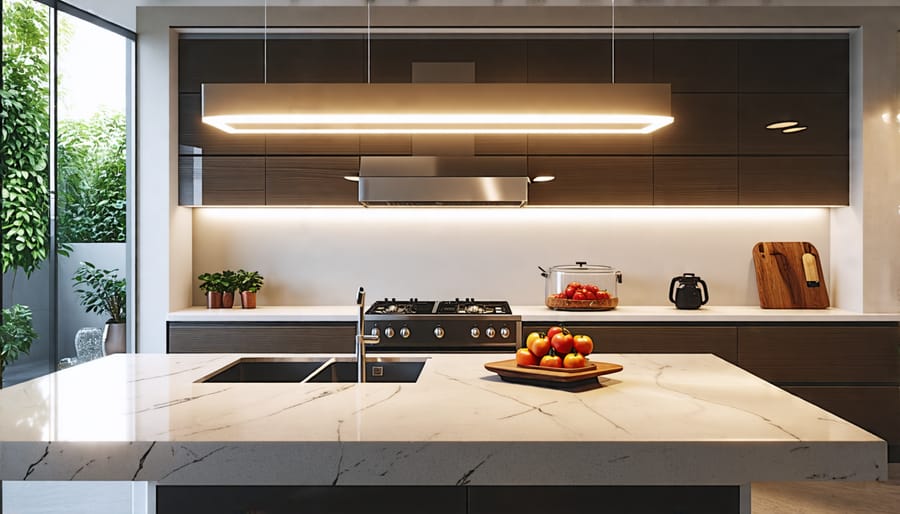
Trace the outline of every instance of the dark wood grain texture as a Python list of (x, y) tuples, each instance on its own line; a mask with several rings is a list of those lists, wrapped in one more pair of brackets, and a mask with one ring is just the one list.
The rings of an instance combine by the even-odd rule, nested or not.
[[(264, 157), (238, 156), (179, 156), (179, 205), (262, 205), (265, 201), (265, 161)], [(202, 195), (195, 194), (198, 188)], [(200, 203), (194, 202), (199, 197)]]
[(733, 157), (683, 156), (653, 156), (653, 180), (654, 186), (653, 201), (654, 205), (736, 205), (738, 201), (738, 159)]
[(411, 155), (412, 151), (411, 136), (407, 135), (359, 135), (359, 149), (360, 155)]
[(603, 155), (652, 155), (652, 136), (640, 134), (607, 134), (605, 135), (527, 135), (527, 153), (532, 156), (555, 156), (570, 155), (574, 156)]
[(650, 205), (652, 201), (652, 157), (528, 157), (528, 173), (530, 177), (541, 175), (551, 175), (557, 177), (552, 182), (532, 184), (529, 189), (529, 205), (584, 205), (599, 204), (622, 205)]
[(767, 38), (745, 39), (739, 41), (740, 90), (744, 92), (836, 92), (841, 93), (849, 91), (849, 40), (846, 35), (840, 38), (778, 39)]
[[(635, 325), (622, 326), (576, 323), (566, 323), (561, 325), (568, 327), (573, 333), (588, 335), (594, 340), (594, 353), (712, 353), (731, 362), (737, 362), (737, 328), (733, 326), (705, 326), (701, 325), (657, 326)], [(546, 332), (555, 323), (527, 323), (522, 325), (524, 334), (534, 331)]]
[(354, 351), (355, 323), (267, 323), (263, 322), (241, 323), (205, 323), (169, 322), (167, 353), (350, 353)]
[[(823, 309), (829, 307), (829, 299), (818, 250), (810, 242), (761, 242), (754, 245), (752, 253), (760, 306), (765, 309)], [(818, 281), (813, 282), (812, 287), (808, 282), (804, 271), (803, 256), (808, 253), (815, 258)]]
[(178, 45), (178, 80), (180, 93), (200, 93), (202, 83), (261, 83), (264, 79), (264, 51), (262, 39), (218, 38), (190, 39), (181, 38)]
[(228, 155), (263, 155), (265, 151), (265, 135), (255, 135), (229, 134), (202, 122), (201, 111), (201, 94), (179, 94), (179, 115), (178, 132), (179, 154)]
[[(556, 38), (532, 39), (527, 42), (527, 82), (590, 83), (611, 82), (612, 75), (611, 56), (611, 43), (608, 36), (603, 35), (595, 38)], [(616, 54), (615, 81), (621, 83), (637, 82), (642, 83), (653, 81), (653, 51), (652, 40), (645, 38), (616, 38)]]
[(738, 41), (733, 39), (664, 39), (656, 38), (653, 42), (653, 82), (671, 83), (672, 93), (690, 92), (695, 93), (723, 93), (738, 92)]
[(358, 184), (343, 178), (349, 175), (359, 175), (359, 157), (279, 157), (266, 157), (266, 205), (358, 205)]
[(799, 325), (795, 326), (743, 326), (738, 328), (738, 365), (766, 380), (777, 383), (806, 384), (836, 383), (849, 384), (853, 383), (895, 385), (900, 384), (900, 365), (898, 361), (898, 345), (900, 341), (900, 328), (896, 326)]
[(849, 205), (849, 159), (845, 157), (740, 157), (739, 162), (739, 205)]
[(475, 155), (526, 155), (528, 152), (528, 144), (527, 135), (511, 134), (509, 135), (478, 135), (474, 136), (474, 151)]
[(266, 136), (266, 155), (348, 155), (357, 156), (359, 152), (359, 137), (355, 135), (318, 135), (275, 134)]
[(371, 69), (373, 82), (386, 83), (412, 83), (412, 62), (475, 62), (475, 82), (524, 82), (526, 78), (525, 63), (525, 41), (520, 39), (507, 39), (431, 38), (414, 40), (403, 38), (391, 39), (378, 38), (371, 40), (372, 64)]
[(672, 115), (675, 120), (671, 125), (662, 128), (652, 134), (652, 150), (654, 155), (735, 155), (738, 150), (738, 95), (727, 94), (673, 94), (671, 99)]
[(303, 82), (308, 83), (325, 83), (366, 82), (366, 44), (363, 36), (344, 38), (333, 37), (318, 39), (307, 37), (297, 37), (289, 38), (282, 35), (269, 39), (267, 48), (268, 68), (268, 82), (277, 83)]
[(900, 388), (893, 386), (859, 386), (855, 387), (827, 386), (784, 386), (785, 390), (800, 397), (869, 431), (893, 444), (900, 444)]
[[(847, 94), (741, 94), (739, 98), (739, 153), (743, 155), (847, 155), (849, 151), (849, 100)], [(804, 131), (786, 134), (779, 130), (766, 129), (766, 125), (778, 121), (795, 121), (809, 128)]]

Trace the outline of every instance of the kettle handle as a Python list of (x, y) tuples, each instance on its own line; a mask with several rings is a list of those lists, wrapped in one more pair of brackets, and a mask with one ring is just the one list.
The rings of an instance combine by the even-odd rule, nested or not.
[(676, 284), (682, 277), (678, 276), (672, 279), (670, 283), (669, 291), (668, 295), (670, 303), (676, 303), (673, 293), (675, 288)]
[(698, 279), (699, 284), (702, 286), (702, 298), (701, 305), (705, 305), (709, 300), (709, 295), (707, 286), (704, 280), (700, 279)]

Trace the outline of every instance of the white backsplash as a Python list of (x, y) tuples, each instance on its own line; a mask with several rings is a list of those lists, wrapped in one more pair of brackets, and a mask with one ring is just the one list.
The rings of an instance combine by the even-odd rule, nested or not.
[[(667, 292), (671, 277), (687, 272), (697, 273), (709, 284), (711, 305), (759, 305), (751, 249), (757, 241), (809, 241), (819, 249), (826, 282), (830, 285), (828, 209), (821, 208), (527, 208), (523, 209), (359, 208), (205, 208), (193, 210), (193, 277), (203, 272), (242, 268), (259, 270), (266, 280), (259, 296), (259, 305), (345, 305), (354, 303), (356, 288), (365, 286), (371, 300), (383, 297), (507, 299), (512, 304), (543, 304), (544, 282), (537, 267), (581, 261), (612, 266), (622, 271), (624, 279), (619, 287), (620, 305), (659, 305), (668, 303)], [(193, 305), (206, 303), (194, 280)]]

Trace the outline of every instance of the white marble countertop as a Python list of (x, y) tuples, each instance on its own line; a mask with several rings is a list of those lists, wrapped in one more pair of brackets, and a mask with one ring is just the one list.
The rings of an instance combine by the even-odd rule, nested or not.
[[(593, 322), (597, 321), (620, 322), (896, 322), (900, 321), (900, 313), (861, 313), (838, 309), (765, 309), (755, 306), (705, 306), (698, 310), (679, 310), (672, 306), (622, 306), (610, 311), (595, 311), (581, 312), (552, 310), (542, 305), (511, 305), (513, 314), (520, 315), (525, 322)], [(207, 309), (203, 307), (195, 307), (169, 312), (167, 321), (188, 322), (260, 321), (265, 322), (291, 321), (306, 322), (355, 322), (358, 314), (357, 306), (261, 306), (256, 309)]]
[(882, 480), (886, 478), (886, 442), (712, 355), (606, 354), (591, 356), (594, 360), (621, 363), (625, 371), (601, 378), (602, 387), (579, 393), (504, 382), (483, 367), (485, 362), (510, 358), (509, 354), (437, 354), (429, 356), (418, 383), (268, 384), (200, 383), (196, 381), (242, 356), (210, 354), (118, 354), (0, 390), (0, 480), (147, 480), (167, 484), (435, 485), (574, 484), (739, 484), (771, 480)]

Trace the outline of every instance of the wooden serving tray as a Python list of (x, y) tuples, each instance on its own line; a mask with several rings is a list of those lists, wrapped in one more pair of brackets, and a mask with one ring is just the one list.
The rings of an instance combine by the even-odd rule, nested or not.
[(504, 380), (519, 383), (526, 383), (548, 387), (565, 388), (575, 388), (582, 387), (592, 382), (596, 384), (596, 377), (621, 371), (623, 367), (619, 364), (600, 362), (590, 362), (589, 366), (583, 368), (557, 369), (535, 366), (519, 367), (514, 359), (502, 361), (490, 362), (484, 365), (487, 370), (497, 373)]
[(558, 298), (550, 296), (545, 299), (545, 304), (548, 308), (556, 310), (592, 310), (597, 311), (612, 310), (616, 308), (619, 302), (618, 297), (612, 297), (607, 299), (589, 300), (572, 300), (564, 298)]

